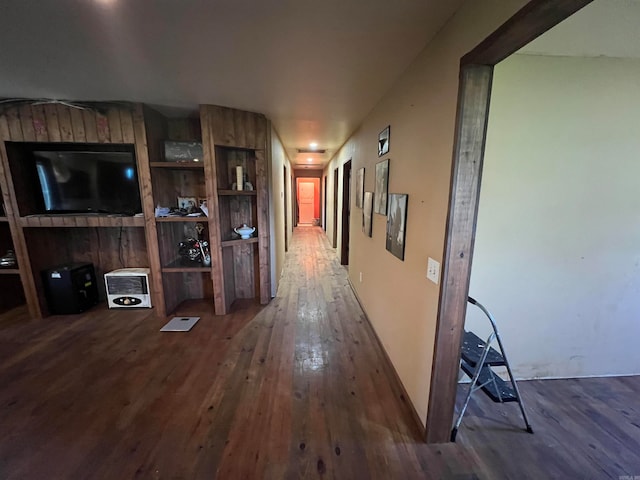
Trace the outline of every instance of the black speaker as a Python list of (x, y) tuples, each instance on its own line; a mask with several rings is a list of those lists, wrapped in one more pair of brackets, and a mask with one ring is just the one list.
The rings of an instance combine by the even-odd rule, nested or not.
[(98, 292), (94, 268), (91, 263), (77, 263), (58, 266), (41, 272), (48, 307), (51, 314), (71, 314), (80, 313), (90, 308), (98, 303)]

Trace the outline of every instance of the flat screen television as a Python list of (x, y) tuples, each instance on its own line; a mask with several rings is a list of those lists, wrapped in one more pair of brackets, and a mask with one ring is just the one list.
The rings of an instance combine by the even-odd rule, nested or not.
[(53, 213), (100, 213), (132, 215), (142, 211), (139, 190), (135, 156), (132, 148), (122, 145), (120, 151), (116, 151), (113, 147), (101, 149), (100, 146), (79, 148), (61, 149), (48, 148), (40, 150), (34, 149), (31, 154), (35, 164), (45, 212)]

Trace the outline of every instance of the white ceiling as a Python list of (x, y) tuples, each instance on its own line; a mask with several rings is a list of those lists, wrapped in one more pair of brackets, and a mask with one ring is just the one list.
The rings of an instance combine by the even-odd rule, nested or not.
[[(338, 149), (432, 37), (464, 0), (29, 0), (0, 2), (0, 98), (45, 98), (75, 100), (126, 100), (190, 109), (203, 102), (264, 113), (273, 122), (292, 160), (296, 161), (296, 148), (307, 148), (313, 140), (328, 151), (325, 155), (313, 155), (313, 165), (323, 164)], [(309, 154), (299, 158), (305, 164)]]
[(523, 48), (517, 53), (543, 55), (596, 57), (601, 56), (621, 58), (640, 58), (640, 0), (596, 0), (579, 11)]

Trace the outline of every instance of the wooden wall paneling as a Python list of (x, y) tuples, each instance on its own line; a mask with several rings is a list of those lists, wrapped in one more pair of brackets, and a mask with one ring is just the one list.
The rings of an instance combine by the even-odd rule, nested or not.
[(107, 110), (107, 118), (109, 127), (110, 137), (110, 143), (124, 143), (123, 138), (122, 128), (120, 118), (120, 109), (115, 107), (109, 107)]
[(231, 208), (231, 203), (234, 197), (223, 196), (219, 198), (219, 236), (221, 241), (231, 240), (232, 236), (232, 231)]
[(83, 110), (82, 113), (85, 129), (85, 135), (87, 143), (98, 143), (98, 137), (96, 119), (95, 113), (92, 109), (88, 109)]
[(6, 110), (0, 110), (0, 141), (9, 141), (11, 137), (9, 127), (8, 121), (6, 113)]
[[(133, 122), (133, 115), (131, 109), (122, 108), (120, 111), (120, 122), (123, 140), (123, 143), (130, 144), (135, 144), (135, 134)], [(151, 152), (149, 152), (148, 157), (152, 159)], [(145, 119), (146, 122), (146, 116)]]
[(25, 298), (19, 275), (0, 275), (0, 291), (3, 293), (0, 296), (0, 314), (25, 303)]
[(44, 105), (31, 105), (32, 116), (32, 120), (34, 128), (36, 140), (38, 142), (46, 142), (50, 141), (47, 123), (47, 119), (45, 114)]
[(239, 110), (233, 110), (233, 125), (235, 137), (234, 142), (234, 146), (238, 147), (247, 148), (246, 136), (247, 120), (250, 112), (246, 112)]
[[(210, 115), (210, 127), (212, 130), (212, 138), (213, 144), (219, 145), (223, 145), (224, 122), (223, 111), (222, 107), (211, 106), (207, 106), (207, 109)], [(203, 130), (204, 133), (204, 127)]]
[(78, 108), (70, 108), (69, 113), (70, 113), (72, 133), (73, 133), (73, 141), (75, 142), (82, 143), (86, 142), (86, 137), (84, 123), (82, 113), (82, 109)]
[(254, 253), (252, 244), (239, 244), (232, 247), (233, 251), (234, 261), (235, 291), (236, 298), (255, 298)]
[(168, 121), (158, 112), (146, 106), (143, 109), (147, 142), (148, 155), (151, 162), (156, 162), (164, 160), (164, 141), (168, 139)]
[(107, 116), (106, 115), (102, 108), (96, 108), (95, 110), (96, 130), (99, 143), (110, 143), (110, 128)]
[(61, 142), (61, 135), (59, 123), (58, 118), (57, 108), (55, 104), (45, 104), (44, 107), (45, 116), (49, 141), (54, 142)]
[(231, 308), (236, 297), (236, 283), (234, 263), (235, 252), (233, 247), (225, 247), (221, 249), (222, 251), (222, 271), (224, 275), (224, 290), (223, 294), (225, 298), (225, 304), (228, 312)]
[(225, 281), (232, 281), (224, 276), (225, 271), (223, 261), (223, 250), (221, 246), (220, 217), (219, 199), (217, 184), (217, 168), (214, 129), (214, 119), (216, 115), (216, 108), (203, 104), (200, 109), (200, 113), (204, 159), (204, 166), (207, 197), (212, 203), (208, 205), (209, 209), (209, 231), (210, 249), (212, 260), (212, 268), (211, 275), (215, 312), (218, 316), (226, 314), (229, 306), (225, 288)]
[(60, 135), (61, 141), (66, 142), (73, 142), (74, 140), (73, 128), (71, 118), (71, 111), (76, 109), (65, 105), (58, 104), (56, 105), (58, 122), (60, 131)]
[(259, 241), (258, 247), (259, 261), (259, 266), (260, 300), (261, 304), (267, 304), (271, 298), (270, 273), (269, 254), (270, 256), (269, 233), (269, 208), (266, 159), (264, 150), (256, 150), (256, 159), (255, 163), (256, 167), (257, 211), (257, 216), (258, 222), (257, 229)]
[(185, 288), (186, 290), (184, 275), (181, 273), (166, 273), (162, 276), (163, 286), (163, 290), (165, 295), (163, 299), (159, 299), (167, 313), (175, 311), (178, 306), (188, 297), (186, 297)]
[(168, 133), (164, 138), (175, 141), (201, 141), (202, 135), (200, 121), (200, 117), (186, 117), (188, 118), (167, 119), (167, 127)]
[(221, 137), (220, 144), (226, 146), (236, 146), (236, 134), (235, 129), (234, 114), (233, 109), (227, 108), (222, 108), (223, 126), (223, 130), (221, 133)]
[[(158, 243), (158, 235), (155, 218), (155, 208), (152, 189), (151, 174), (147, 146), (147, 140), (143, 109), (142, 105), (136, 105), (132, 116), (135, 139), (135, 145), (140, 193), (145, 223), (145, 230), (147, 252), (151, 274), (152, 301), (158, 315), (162, 317), (166, 316), (163, 286)], [(126, 137), (125, 131), (128, 127), (123, 129), (123, 137)]]
[(15, 141), (23, 141), (22, 126), (20, 120), (19, 112), (17, 107), (10, 107), (5, 110), (5, 113), (9, 128), (10, 136), (10, 140)]
[(254, 114), (256, 123), (256, 150), (265, 150), (269, 148), (267, 144), (267, 131), (268, 125), (265, 115), (258, 114)]
[(31, 108), (28, 104), (24, 104), (19, 107), (19, 114), (23, 136), (23, 141), (36, 142), (36, 136), (33, 122), (33, 118)]
[(258, 121), (257, 121), (259, 117), (255, 114), (246, 111), (245, 122), (246, 148), (252, 149), (263, 148), (257, 144), (257, 135)]

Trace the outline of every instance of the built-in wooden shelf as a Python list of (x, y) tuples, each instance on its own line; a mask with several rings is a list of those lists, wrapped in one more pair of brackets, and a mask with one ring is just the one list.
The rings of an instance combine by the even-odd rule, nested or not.
[(239, 239), (223, 241), (221, 242), (221, 246), (224, 247), (232, 246), (241, 244), (245, 244), (258, 243), (259, 239), (256, 237), (251, 237), (253, 238), (245, 239)]
[(185, 260), (180, 259), (176, 259), (176, 260), (167, 265), (162, 267), (162, 272), (169, 273), (177, 273), (200, 272), (211, 272), (211, 267), (205, 267), (201, 265), (196, 262), (189, 262)]
[(145, 218), (143, 217), (96, 215), (61, 215), (57, 216), (53, 215), (34, 215), (20, 218), (20, 224), (24, 227), (145, 227)]
[(191, 217), (183, 216), (185, 217), (175, 216), (171, 216), (169, 217), (156, 217), (156, 222), (160, 222), (160, 223), (164, 222), (168, 223), (175, 222), (204, 222), (208, 221), (208, 217), (204, 216), (196, 217)]
[(0, 216), (0, 223), (4, 222), (8, 222), (8, 217), (4, 216)]
[(218, 190), (218, 195), (221, 196), (256, 196), (258, 191), (254, 190), (250, 191), (228, 190)]
[(0, 269), (0, 275), (19, 274), (21, 274), (20, 273), (19, 269), (1, 268)]
[(183, 169), (195, 168), (196, 169), (204, 169), (204, 162), (150, 162), (149, 165), (153, 168)]

